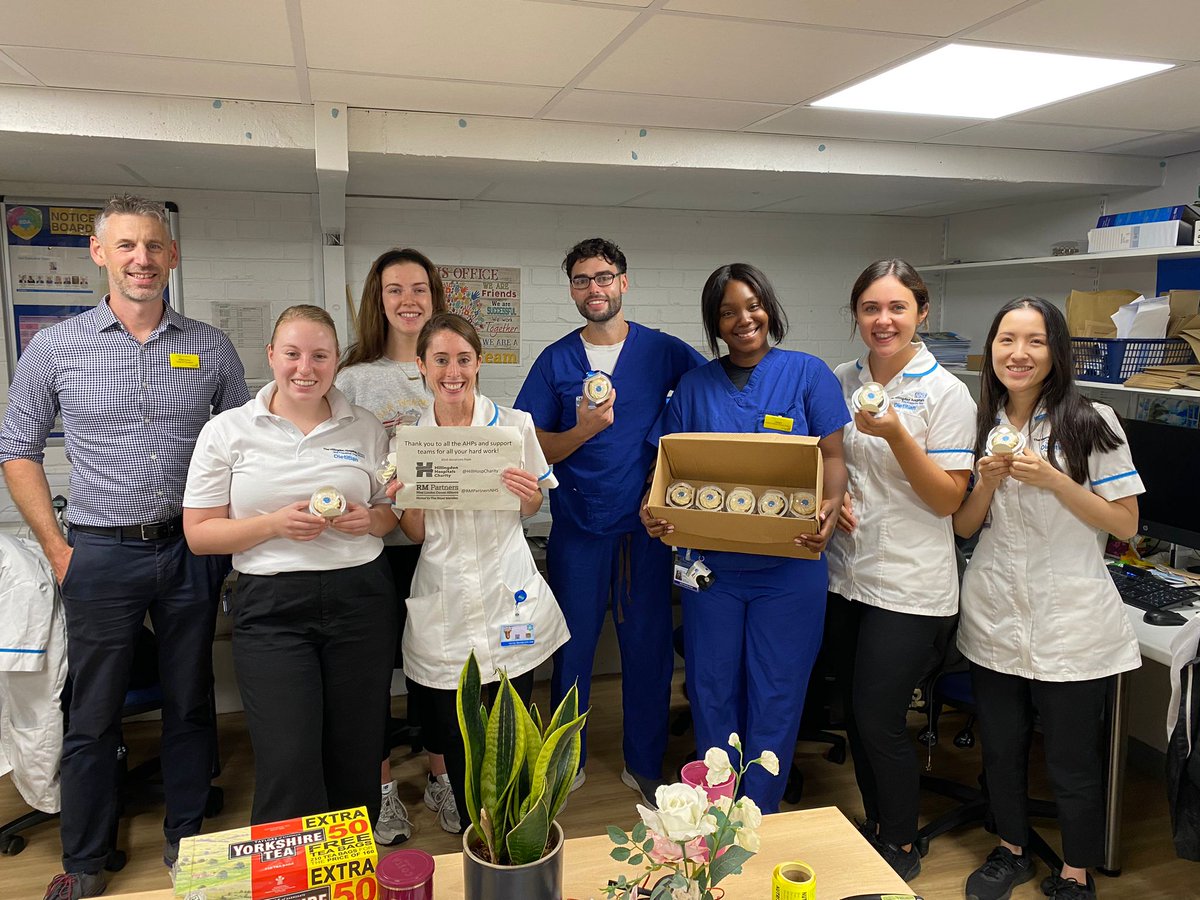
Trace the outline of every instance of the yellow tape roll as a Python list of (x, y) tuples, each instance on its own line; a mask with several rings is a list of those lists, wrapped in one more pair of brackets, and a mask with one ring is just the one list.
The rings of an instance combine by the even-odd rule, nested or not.
[(801, 862), (792, 861), (779, 864), (775, 867), (772, 877), (772, 900), (815, 900), (816, 896), (815, 875), (811, 867)]

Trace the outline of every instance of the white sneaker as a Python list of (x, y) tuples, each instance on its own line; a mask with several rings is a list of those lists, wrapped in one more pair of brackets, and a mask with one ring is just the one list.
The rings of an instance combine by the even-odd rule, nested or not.
[(394, 781), (392, 790), (382, 796), (380, 815), (374, 827), (375, 842), (381, 845), (390, 846), (405, 841), (411, 836), (412, 826), (405, 808), (398, 795)]
[(586, 780), (586, 774), (585, 770), (581, 768), (578, 771), (570, 786), (569, 793), (573, 793), (582, 787)]
[(462, 831), (462, 827), (452, 789), (447, 774), (436, 776), (429, 775), (423, 799), (427, 808), (437, 813), (438, 824), (444, 830), (453, 834), (458, 834)]

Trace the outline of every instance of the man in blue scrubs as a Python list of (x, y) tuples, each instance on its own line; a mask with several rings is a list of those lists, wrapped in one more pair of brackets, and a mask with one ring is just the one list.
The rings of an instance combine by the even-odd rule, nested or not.
[[(547, 553), (549, 582), (567, 620), (572, 638), (555, 654), (551, 703), (555, 707), (573, 683), (578, 683), (580, 708), (588, 708), (593, 660), (604, 617), (612, 605), (623, 670), (624, 762), (623, 781), (653, 806), (655, 786), (660, 783), (666, 743), (673, 666), (670, 550), (663, 542), (649, 538), (638, 517), (655, 451), (645, 440), (682, 374), (705, 362), (698, 352), (677, 338), (625, 320), (621, 302), (628, 287), (626, 257), (612, 241), (593, 237), (574, 246), (563, 260), (572, 298), (586, 324), (546, 348), (537, 358), (514, 404), (532, 415), (545, 456), (553, 465), (560, 487), (550, 494), (553, 523)], [(583, 395), (583, 381), (596, 371), (608, 375), (614, 389), (604, 401), (593, 405)], [(587, 736), (574, 788), (583, 783)]]

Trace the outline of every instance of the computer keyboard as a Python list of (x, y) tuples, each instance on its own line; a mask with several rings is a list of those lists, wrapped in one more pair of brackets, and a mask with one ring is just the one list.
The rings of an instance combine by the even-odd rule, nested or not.
[(1127, 575), (1124, 571), (1110, 568), (1110, 574), (1124, 602), (1142, 610), (1163, 609), (1172, 609), (1189, 605), (1195, 601), (1200, 601), (1200, 589), (1171, 586), (1149, 575)]

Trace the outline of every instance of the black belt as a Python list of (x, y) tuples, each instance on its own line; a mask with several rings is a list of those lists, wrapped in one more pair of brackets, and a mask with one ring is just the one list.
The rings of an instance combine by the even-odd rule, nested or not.
[(183, 533), (182, 516), (178, 516), (170, 520), (163, 522), (114, 527), (104, 527), (69, 523), (72, 529), (85, 533), (129, 540), (154, 541), (173, 538)]

